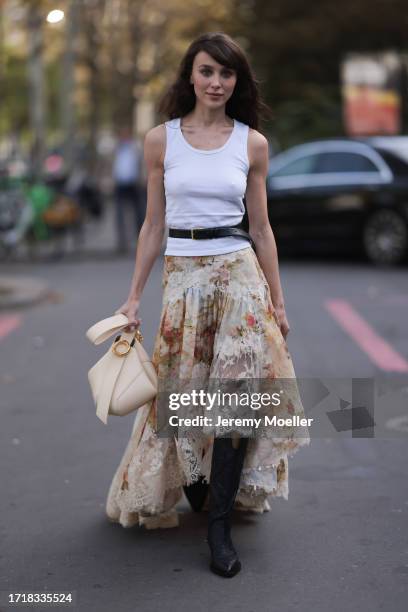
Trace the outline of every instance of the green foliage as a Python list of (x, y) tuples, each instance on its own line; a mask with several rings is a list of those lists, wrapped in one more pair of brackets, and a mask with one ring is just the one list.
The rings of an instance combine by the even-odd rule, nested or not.
[[(261, 92), (275, 113), (275, 119), (262, 128), (283, 147), (305, 139), (341, 135), (343, 130), (339, 67), (344, 54), (351, 51), (406, 50), (405, 0), (356, 0), (340, 3), (336, 0), (316, 0), (312, 3), (298, 0), (192, 0), (187, 4), (181, 0), (100, 0), (96, 1), (78, 0), (79, 22), (75, 59), (75, 83), (76, 131), (94, 143), (97, 131), (103, 126), (133, 121), (134, 105), (138, 98), (157, 100), (174, 76), (181, 57), (193, 37), (207, 30), (223, 30), (237, 39), (247, 51), (260, 83)], [(27, 49), (8, 45), (0, 35), (1, 56), (0, 85), (2, 92), (0, 112), (0, 137), (13, 129), (27, 135), (30, 123), (30, 102), (27, 78)], [(61, 94), (64, 75), (62, 58), (66, 48), (66, 24), (56, 29), (45, 22), (41, 24), (44, 36), (44, 63), (46, 78), (47, 124), (48, 134), (58, 134), (61, 130)], [(50, 0), (40, 0), (37, 4), (46, 10), (56, 5)], [(12, 24), (13, 29), (27, 30), (26, 20)], [(13, 4), (29, 5), (28, 0), (13, 0)], [(70, 5), (68, 0), (61, 0), (60, 7), (66, 9)], [(9, 1), (5, 0), (2, 5), (3, 17)]]
[(29, 108), (27, 103), (28, 99), (28, 90), (26, 62), (20, 57), (10, 55), (7, 60), (7, 78), (2, 86), (0, 113), (1, 119), (0, 123), (1, 131), (1, 136), (11, 130), (18, 131), (28, 124), (29, 116), (28, 118)]
[[(339, 66), (344, 55), (349, 52), (375, 52), (391, 49), (406, 51), (406, 3), (402, 0), (358, 0), (340, 3), (336, 0), (316, 0), (312, 3), (296, 0), (245, 0), (246, 11), (241, 11), (241, 31), (249, 40), (249, 50), (256, 73), (262, 84), (262, 94), (275, 111), (275, 122), (267, 127), (278, 139), (282, 146), (307, 139), (341, 135), (343, 130)], [(242, 7), (242, 0), (237, 0), (237, 5)]]

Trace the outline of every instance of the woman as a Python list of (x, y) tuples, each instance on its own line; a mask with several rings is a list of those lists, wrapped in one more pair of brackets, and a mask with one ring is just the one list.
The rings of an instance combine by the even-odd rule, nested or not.
[[(148, 197), (146, 218), (139, 237), (134, 273), (128, 299), (117, 311), (129, 317), (129, 332), (141, 324), (138, 314), (142, 291), (154, 262), (160, 252), (166, 224), (170, 231), (164, 258), (162, 312), (152, 358), (161, 381), (171, 390), (202, 387), (208, 389), (207, 383), (229, 381), (238, 388), (238, 381), (292, 381), (279, 407), (269, 406), (265, 414), (303, 415), (303, 408), (298, 394), (292, 362), (285, 340), (289, 329), (280, 282), (276, 245), (268, 219), (265, 183), (268, 164), (268, 146), (265, 137), (257, 131), (259, 110), (267, 107), (260, 101), (255, 79), (244, 53), (232, 39), (223, 33), (207, 33), (197, 38), (190, 46), (182, 60), (177, 78), (161, 102), (160, 109), (170, 120), (148, 131), (145, 140), (145, 158), (148, 176)], [(211, 571), (230, 578), (242, 568), (230, 535), (230, 517), (233, 507), (258, 512), (269, 510), (268, 495), (288, 497), (288, 457), (310, 441), (307, 428), (295, 439), (295, 427), (286, 427), (280, 437), (264, 426), (263, 436), (254, 434), (254, 425), (241, 425), (237, 421), (218, 424), (218, 419), (193, 431), (179, 427), (175, 433), (160, 435), (159, 420), (163, 424), (165, 409), (156, 398), (137, 412), (131, 438), (111, 484), (107, 502), (107, 515), (125, 527), (142, 523), (148, 528), (177, 526), (178, 517), (175, 507), (184, 490), (194, 509), (199, 510), (208, 502), (208, 542), (211, 554)], [(245, 195), (251, 236), (257, 255), (244, 234), (220, 236), (215, 230), (210, 239), (202, 228), (235, 227), (243, 220)], [(226, 416), (225, 408), (215, 402), (213, 416)], [(208, 411), (195, 408), (193, 414), (208, 415)]]

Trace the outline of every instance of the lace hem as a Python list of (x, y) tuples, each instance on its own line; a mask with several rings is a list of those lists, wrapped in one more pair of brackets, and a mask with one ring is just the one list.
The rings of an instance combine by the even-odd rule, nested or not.
[[(211, 439), (205, 438), (192, 439), (158, 438), (151, 427), (147, 413), (137, 415), (131, 438), (111, 484), (106, 505), (106, 512), (110, 520), (118, 522), (124, 527), (143, 524), (148, 528), (147, 524), (176, 526), (175, 506), (182, 499), (183, 493), (182, 487), (198, 480), (201, 475), (208, 484), (210, 480), (212, 452)], [(278, 444), (272, 445), (270, 440), (252, 439), (244, 464), (235, 508), (248, 511), (263, 512), (269, 510), (268, 497), (282, 497), (287, 500), (289, 491), (288, 482), (288, 457), (294, 456), (299, 449), (310, 444), (309, 437), (298, 440), (285, 440), (279, 439)]]
[(119, 509), (115, 512), (108, 513), (108, 517), (111, 522), (117, 523), (126, 528), (130, 528), (136, 526), (143, 526), (147, 529), (168, 528), (179, 526), (179, 514), (175, 508), (170, 511), (154, 515), (144, 515), (138, 512), (128, 512)]

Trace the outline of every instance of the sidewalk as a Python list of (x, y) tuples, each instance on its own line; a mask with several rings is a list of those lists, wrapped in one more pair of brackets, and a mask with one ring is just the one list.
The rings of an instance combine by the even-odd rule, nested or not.
[[(106, 204), (104, 215), (102, 219), (88, 219), (83, 226), (83, 239), (82, 243), (74, 235), (69, 234), (56, 241), (36, 244), (32, 252), (24, 244), (12, 257), (0, 263), (44, 263), (48, 261), (78, 261), (100, 258), (115, 258), (119, 257), (134, 258), (137, 240), (130, 241), (128, 253), (121, 253), (116, 250), (115, 211), (113, 202), (109, 200)], [(163, 241), (162, 250), (163, 254), (167, 237), (167, 231)]]

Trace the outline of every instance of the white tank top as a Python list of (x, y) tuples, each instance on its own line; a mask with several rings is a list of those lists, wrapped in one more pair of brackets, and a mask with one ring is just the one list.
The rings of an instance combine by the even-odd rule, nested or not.
[[(249, 126), (234, 119), (233, 131), (225, 144), (219, 148), (207, 150), (198, 149), (190, 145), (184, 137), (180, 127), (180, 117), (165, 122), (167, 140), (164, 161), (164, 182), (166, 201), (165, 221), (168, 227), (186, 229), (237, 225), (242, 219), (246, 209), (242, 201), (245, 194), (249, 164), (247, 150), (247, 143)], [(249, 247), (250, 243), (245, 238), (229, 236), (214, 239), (168, 238), (164, 255), (179, 255), (183, 256), (212, 255), (231, 252)]]

